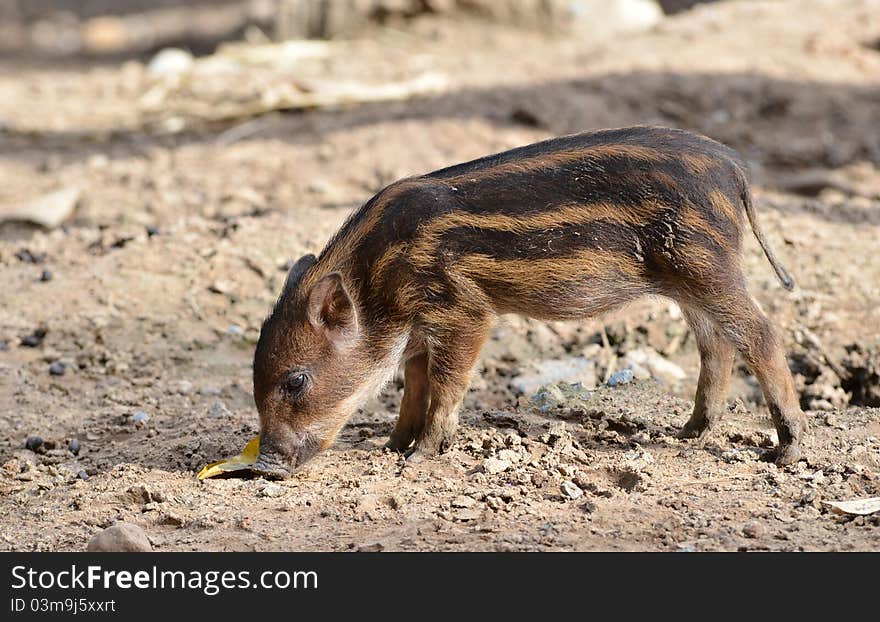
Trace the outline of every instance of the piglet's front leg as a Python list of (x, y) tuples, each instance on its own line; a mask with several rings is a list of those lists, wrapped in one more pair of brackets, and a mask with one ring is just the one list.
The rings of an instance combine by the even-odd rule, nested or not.
[(427, 351), (414, 356), (406, 361), (405, 366), (404, 392), (400, 408), (399, 417), (387, 443), (386, 447), (394, 451), (401, 452), (408, 450), (420, 433), (423, 428), (430, 402), (428, 375), (428, 356)]
[(408, 462), (417, 462), (421, 459), (447, 451), (453, 443), (458, 423), (458, 412), (469, 383), (472, 370), (492, 324), (492, 316), (480, 313), (449, 313), (443, 326), (434, 330), (429, 347), (427, 377), (430, 402), (422, 425), (417, 436), (413, 450), (407, 456)]

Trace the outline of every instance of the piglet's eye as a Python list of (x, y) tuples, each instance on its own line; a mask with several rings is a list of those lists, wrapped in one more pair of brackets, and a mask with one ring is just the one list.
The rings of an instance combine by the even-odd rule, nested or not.
[(288, 375), (282, 383), (281, 388), (288, 398), (295, 399), (299, 397), (304, 391), (308, 382), (308, 378), (306, 374), (301, 372), (295, 372)]

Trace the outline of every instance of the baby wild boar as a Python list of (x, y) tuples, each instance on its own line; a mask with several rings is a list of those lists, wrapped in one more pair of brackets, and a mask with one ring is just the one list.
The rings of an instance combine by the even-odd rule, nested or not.
[(303, 256), (290, 271), (278, 302), (263, 326), (254, 359), (254, 395), (260, 417), (261, 446), (257, 470), (268, 476), (284, 476), (331, 443), (354, 411), (381, 388), (401, 362), (405, 367), (405, 387), (399, 417), (387, 447), (418, 457), (442, 451), (452, 443), (457, 425), (457, 412), (479, 352), (497, 314), (516, 313), (543, 320), (572, 320), (597, 316), (646, 295), (664, 296), (680, 304), (699, 345), (701, 368), (693, 413), (679, 435), (703, 438), (723, 415), (735, 352), (741, 354), (758, 379), (778, 433), (777, 463), (797, 461), (806, 425), (782, 348), (770, 322), (749, 294), (739, 262), (746, 219), (782, 284), (790, 290), (793, 282), (772, 253), (756, 221), (743, 164), (734, 151), (707, 138), (676, 129), (635, 127), (580, 134), (553, 139), (393, 183), (356, 210), (318, 256)]

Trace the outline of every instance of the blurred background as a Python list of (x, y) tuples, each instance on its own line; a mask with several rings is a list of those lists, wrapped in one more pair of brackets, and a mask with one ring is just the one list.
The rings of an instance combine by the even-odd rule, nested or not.
[[(79, 547), (90, 530), (70, 496), (83, 493), (101, 521), (136, 510), (100, 498), (99, 486), (123, 486), (108, 475), (117, 464), (136, 465), (135, 476), (192, 496), (192, 473), (208, 462), (237, 452), (257, 429), (250, 379), (254, 344), (292, 259), (319, 250), (352, 210), (393, 180), (561, 134), (638, 124), (660, 124), (700, 132), (735, 147), (749, 163), (761, 226), (799, 287), (783, 293), (751, 234), (746, 234), (744, 263), (754, 295), (780, 328), (802, 401), (816, 427), (810, 459), (835, 463), (852, 451), (850, 466), (880, 472), (880, 261), (880, 0), (199, 0), (0, 0), (0, 461), (19, 460), (0, 480), (0, 516), (17, 547)], [(691, 481), (690, 460), (677, 459), (673, 432), (689, 412), (700, 364), (696, 346), (677, 307), (655, 299), (597, 321), (562, 325), (506, 317), (488, 343), (464, 407), (464, 437), (481, 449), (482, 412), (512, 412), (532, 388), (561, 380), (600, 387), (614, 371), (629, 367), (656, 381), (657, 392), (627, 403), (623, 390), (609, 398), (608, 416), (580, 430), (586, 447), (622, 444), (638, 429), (642, 445), (662, 437), (670, 456), (662, 481)], [(356, 449), (380, 446), (396, 415), (401, 385), (398, 379), (343, 432), (333, 482), (358, 479), (361, 468), (396, 469), (393, 458)], [(747, 368), (737, 362), (731, 424), (717, 453), (771, 442), (760, 393)], [(215, 505), (255, 516), (254, 498), (217, 486), (194, 504), (174, 506), (182, 523), (213, 524), (200, 513)], [(622, 520), (625, 494), (608, 501), (608, 522), (650, 546), (668, 546), (649, 520)], [(336, 547), (336, 526), (302, 508), (304, 518), (330, 525), (307, 534), (291, 531), (273, 547)], [(158, 518), (168, 548), (219, 547), (215, 531), (170, 527)], [(821, 548), (838, 536), (831, 521), (791, 535), (791, 545)], [(755, 458), (722, 462), (701, 453), (706, 473), (749, 477)], [(877, 480), (852, 474), (853, 483), (824, 481), (837, 496), (877, 492)], [(275, 520), (254, 521), (262, 527), (230, 536), (229, 548), (250, 547)], [(75, 490), (54, 468), (63, 464), (94, 479)], [(531, 514), (513, 513), (497, 529), (519, 533)], [(694, 536), (687, 525), (705, 525), (682, 508), (678, 539)], [(313, 493), (327, 505), (354, 492), (328, 493), (316, 478)], [(22, 448), (31, 435), (56, 444), (37, 453)], [(619, 447), (592, 457), (612, 471)], [(853, 532), (845, 540), (871, 547), (871, 533)], [(76, 437), (84, 448), (75, 456), (63, 448)], [(414, 507), (433, 513), (439, 496)], [(457, 495), (471, 481), (456, 471)], [(479, 537), (461, 528), (462, 547)], [(36, 508), (23, 521), (15, 504)], [(715, 533), (706, 548), (727, 546)], [(720, 525), (739, 511), (724, 507)], [(620, 423), (624, 409), (639, 425)], [(741, 497), (720, 491), (716, 502)], [(408, 534), (421, 548), (427, 536)], [(748, 438), (741, 426), (760, 426)], [(428, 494), (410, 482), (412, 495)]]

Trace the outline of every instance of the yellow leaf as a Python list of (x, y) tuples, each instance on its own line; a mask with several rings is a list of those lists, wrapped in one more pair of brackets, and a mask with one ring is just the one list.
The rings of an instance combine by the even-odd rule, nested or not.
[(215, 462), (207, 465), (198, 473), (197, 478), (202, 479), (213, 477), (224, 473), (241, 470), (247, 470), (256, 462), (259, 454), (259, 435), (247, 443), (245, 447), (241, 453), (228, 459)]

